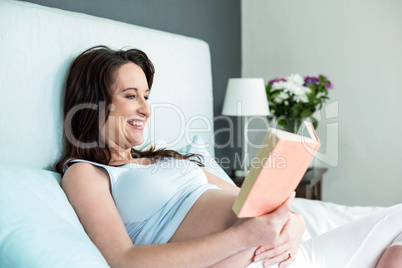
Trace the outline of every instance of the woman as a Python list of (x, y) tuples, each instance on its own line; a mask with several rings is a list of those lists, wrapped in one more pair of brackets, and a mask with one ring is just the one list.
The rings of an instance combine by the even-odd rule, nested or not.
[[(58, 171), (63, 174), (62, 187), (76, 212), (88, 235), (99, 249), (111, 267), (244, 267), (258, 261), (265, 266), (279, 263), (279, 267), (286, 267), (295, 260), (299, 267), (309, 262), (313, 253), (302, 247), (302, 256), (297, 258), (299, 240), (304, 230), (304, 221), (301, 215), (289, 211), (295, 195), (290, 196), (286, 202), (274, 212), (260, 217), (240, 220), (236, 218), (231, 208), (239, 189), (201, 169), (195, 155), (182, 155), (170, 150), (150, 150), (142, 152), (133, 150), (133, 146), (142, 144), (144, 127), (150, 115), (150, 107), (147, 102), (153, 82), (154, 67), (146, 55), (140, 50), (114, 51), (100, 45), (83, 52), (73, 63), (68, 76), (64, 110), (65, 120), (66, 154), (57, 166)], [(396, 260), (394, 249), (383, 261)], [(179, 171), (183, 166), (187, 167), (184, 173)]]

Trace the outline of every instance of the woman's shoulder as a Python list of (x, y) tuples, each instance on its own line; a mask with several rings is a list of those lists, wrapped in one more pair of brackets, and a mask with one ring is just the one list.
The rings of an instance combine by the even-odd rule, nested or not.
[(71, 164), (65, 172), (61, 181), (62, 188), (72, 184), (75, 185), (82, 185), (80, 186), (88, 185), (94, 183), (98, 183), (103, 180), (101, 178), (107, 179), (108, 177), (107, 173), (103, 169), (99, 168), (91, 163), (87, 162), (79, 161)]
[(75, 158), (69, 158), (64, 164), (63, 169), (64, 175), (69, 169), (70, 171), (72, 167), (74, 171), (79, 170), (77, 171), (96, 170), (95, 166), (96, 167), (100, 167), (107, 168), (110, 166), (103, 164), (87, 160)]
[(66, 169), (63, 177), (72, 174), (74, 175), (86, 173), (91, 173), (96, 171), (96, 165), (95, 167), (92, 163), (85, 161), (75, 161), (73, 162), (68, 164), (68, 166)]

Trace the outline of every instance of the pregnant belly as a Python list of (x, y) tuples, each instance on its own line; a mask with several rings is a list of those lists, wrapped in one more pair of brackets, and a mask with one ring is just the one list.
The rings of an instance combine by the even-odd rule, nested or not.
[[(232, 206), (237, 195), (238, 194), (222, 190), (208, 190), (198, 199), (184, 219), (169, 242), (177, 242), (189, 240), (201, 237), (207, 235), (223, 231), (230, 227), (237, 221), (237, 217), (232, 210)], [(213, 266), (214, 267), (244, 267), (250, 263), (255, 250), (255, 248), (251, 248), (232, 256)]]
[(169, 242), (178, 242), (192, 239), (219, 232), (225, 230), (235, 223), (237, 219), (232, 210), (232, 206), (236, 197), (236, 193), (232, 193), (224, 190), (208, 190), (200, 196), (188, 213), (172, 237)]

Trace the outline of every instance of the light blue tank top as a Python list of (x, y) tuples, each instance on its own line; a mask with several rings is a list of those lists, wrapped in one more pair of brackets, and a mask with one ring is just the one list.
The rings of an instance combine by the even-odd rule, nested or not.
[(168, 158), (149, 165), (143, 165), (131, 163), (122, 166), (116, 167), (101, 164), (84, 160), (74, 159), (67, 162), (65, 166), (64, 171), (74, 162), (86, 162), (105, 169), (109, 175), (111, 186), (112, 195), (120, 215), (124, 223), (126, 229), (134, 245), (159, 244), (168, 242), (175, 232), (182, 221), (196, 201), (205, 191), (212, 189), (220, 189), (215, 185), (209, 184), (204, 172), (196, 163), (186, 160)]

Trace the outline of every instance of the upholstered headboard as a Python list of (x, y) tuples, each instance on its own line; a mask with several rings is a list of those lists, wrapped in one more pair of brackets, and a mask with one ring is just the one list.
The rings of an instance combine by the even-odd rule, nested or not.
[(207, 144), (209, 153), (214, 156), (213, 141), (213, 119), (212, 86), (210, 56), (208, 44), (200, 40), (77, 13), (69, 12), (18, 1), (0, 0), (0, 120), (1, 124), (0, 137), (0, 162), (14, 163), (41, 168), (51, 168), (61, 155), (62, 121), (62, 106), (63, 88), (70, 63), (79, 53), (90, 47), (102, 44), (113, 48), (134, 47), (145, 51), (154, 63), (156, 71), (150, 102), (153, 114), (146, 129), (146, 142), (162, 139), (172, 148), (177, 148), (189, 143), (194, 133), (198, 133)]

